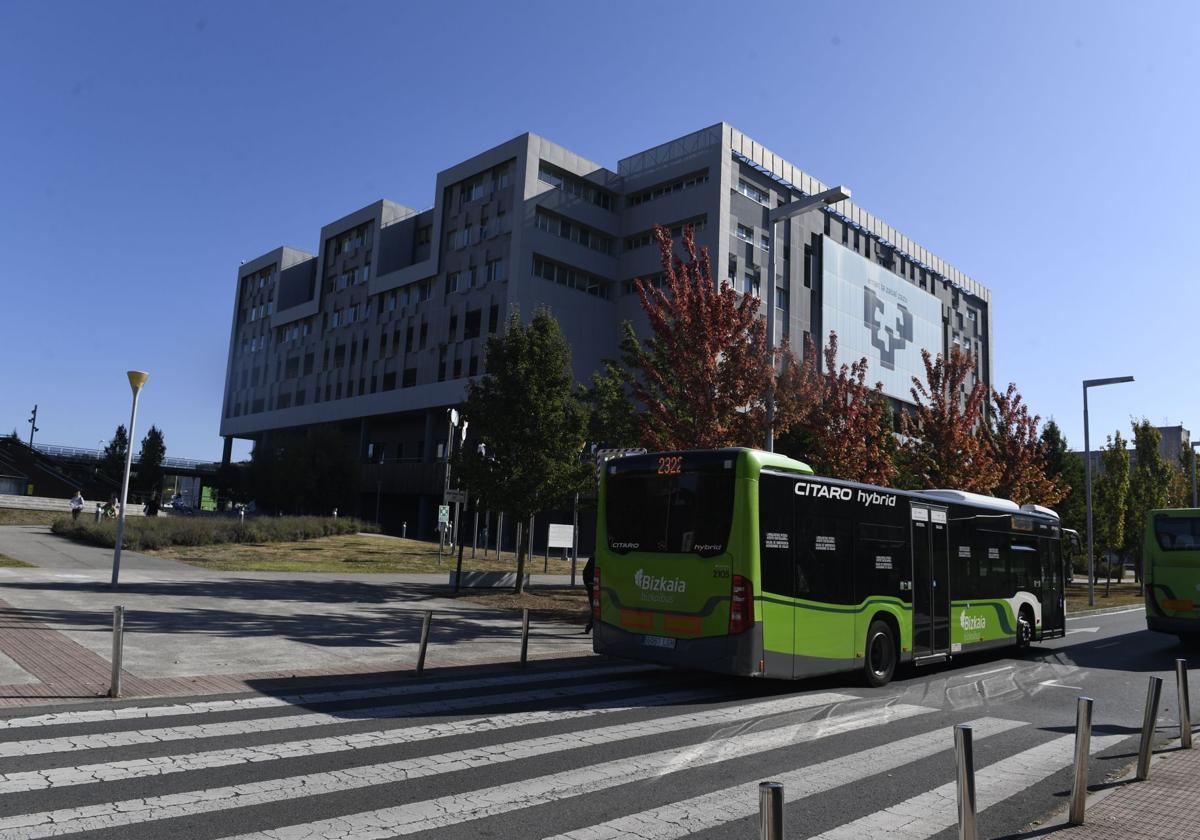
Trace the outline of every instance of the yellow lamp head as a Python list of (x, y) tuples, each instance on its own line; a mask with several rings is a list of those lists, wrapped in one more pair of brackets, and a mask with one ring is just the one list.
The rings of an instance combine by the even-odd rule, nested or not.
[(148, 372), (136, 371), (127, 371), (127, 376), (132, 389), (136, 394), (149, 378)]

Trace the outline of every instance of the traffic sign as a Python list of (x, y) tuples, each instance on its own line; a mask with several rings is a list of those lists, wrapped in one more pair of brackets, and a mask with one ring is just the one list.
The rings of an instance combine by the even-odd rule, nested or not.
[(466, 504), (468, 500), (467, 493), (462, 490), (450, 490), (445, 493), (445, 499), (448, 504), (453, 504), (457, 503), (462, 504)]
[(446, 524), (449, 522), (450, 514), (450, 510), (449, 505), (439, 505), (438, 518), (439, 523)]

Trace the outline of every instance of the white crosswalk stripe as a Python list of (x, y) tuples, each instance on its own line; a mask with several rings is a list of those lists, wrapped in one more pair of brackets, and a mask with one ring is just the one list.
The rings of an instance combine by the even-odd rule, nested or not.
[[(292, 837), (307, 837), (325, 840), (368, 840), (398, 836), (448, 826), (599, 791), (625, 784), (660, 777), (671, 768), (679, 770), (724, 762), (857, 729), (881, 725), (903, 718), (928, 713), (934, 709), (908, 706), (890, 706), (883, 709), (854, 713), (841, 718), (824, 718), (815, 726), (798, 725), (711, 741), (693, 747), (661, 751), (465, 793), (280, 829), (239, 835), (223, 840), (281, 840)], [(866, 765), (858, 767), (858, 777), (867, 773)]]
[[(0, 818), (0, 838), (22, 838), (26, 840), (198, 814), (403, 781), (465, 769), (492, 766), (563, 751), (773, 715), (816, 709), (857, 699), (844, 694), (822, 693), (798, 696), (684, 714), (386, 763), (216, 788)], [(925, 707), (887, 706), (836, 717), (827, 717), (727, 739), (600, 764), (550, 778), (551, 792), (587, 788), (584, 778), (609, 786), (659, 774), (673, 762), (685, 756), (690, 766), (711, 763), (934, 711)], [(503, 787), (508, 808), (525, 807), (525, 790), (533, 781)], [(406, 814), (424, 813), (418, 804), (404, 807)], [(468, 813), (467, 805), (446, 804), (446, 808)], [(410, 831), (421, 827), (409, 821)], [(438, 812), (444, 805), (429, 806)]]
[(662, 666), (625, 663), (537, 673), (508, 674), (466, 679), (415, 681), (400, 685), (331, 691), (311, 691), (278, 696), (259, 696), (222, 700), (147, 706), (79, 710), (0, 719), (0, 730), (142, 719), (270, 709), (288, 709), (301, 706), (393, 698), (447, 691), (458, 691), (526, 684), (537, 679), (552, 680), (574, 680), (603, 677), (610, 673), (635, 674), (663, 670)]
[(602, 691), (623, 691), (645, 687), (641, 680), (624, 680), (600, 684), (571, 684), (551, 688), (469, 697), (458, 697), (354, 709), (331, 713), (315, 713), (247, 719), (218, 723), (194, 724), (155, 729), (124, 731), (17, 741), (0, 742), (0, 758), (122, 747), (141, 744), (212, 738), (342, 724), (350, 721), (451, 713), (492, 705), (533, 703), (592, 694)]
[(636, 706), (594, 703), (572, 708), (505, 714), (446, 723), (432, 724), (246, 747), (98, 763), (33, 771), (0, 773), (0, 795), (10, 793), (173, 774), (198, 770), (355, 750), (368, 749), (440, 738), (477, 734), (504, 729), (629, 711), (636, 708), (670, 705), (712, 699), (712, 693), (699, 690), (684, 690), (640, 697)]

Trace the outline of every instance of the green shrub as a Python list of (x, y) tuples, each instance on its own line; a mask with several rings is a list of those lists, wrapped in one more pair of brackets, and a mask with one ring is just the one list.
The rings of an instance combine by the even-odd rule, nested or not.
[[(225, 543), (258, 543), (292, 541), (378, 530), (376, 526), (353, 518), (311, 517), (253, 517), (242, 522), (233, 517), (188, 517), (128, 518), (125, 524), (123, 548), (131, 550), (152, 550), (175, 546), (198, 546)], [(97, 523), (90, 519), (73, 520), (64, 517), (57, 520), (51, 526), (52, 532), (79, 542), (110, 548), (116, 545), (116, 523), (110, 520)]]

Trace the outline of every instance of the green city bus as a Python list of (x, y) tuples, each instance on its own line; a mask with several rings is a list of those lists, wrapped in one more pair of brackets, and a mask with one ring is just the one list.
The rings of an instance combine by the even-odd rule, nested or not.
[(592, 596), (595, 652), (735, 675), (793, 679), (858, 669), (872, 686), (886, 685), (899, 664), (942, 662), (956, 654), (1002, 646), (1026, 646), (1034, 640), (1064, 634), (1064, 571), (1058, 515), (1044, 508), (950, 490), (909, 492), (815, 476), (806, 464), (776, 454), (735, 448), (625, 456), (604, 464), (599, 489), (596, 559)]
[(1200, 643), (1200, 533), (1200, 509), (1160, 509), (1148, 511), (1144, 547), (1144, 585), (1147, 625), (1150, 630), (1177, 635), (1182, 642), (1190, 644)]

